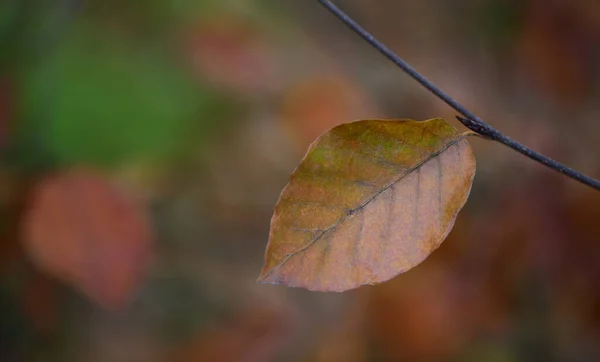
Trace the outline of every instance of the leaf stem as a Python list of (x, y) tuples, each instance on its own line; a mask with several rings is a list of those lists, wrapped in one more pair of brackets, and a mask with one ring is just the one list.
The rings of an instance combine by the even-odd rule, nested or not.
[(406, 62), (385, 45), (379, 41), (333, 3), (328, 0), (317, 0), (347, 26), (361, 37), (406, 73), (428, 90), (436, 96), (465, 117), (457, 117), (458, 120), (469, 129), (487, 138), (501, 143), (524, 155), (529, 158), (538, 162), (554, 170), (595, 189), (600, 190), (600, 181), (568, 167), (541, 154), (536, 152), (504, 135), (500, 132), (486, 123), (455, 100), (414, 69)]

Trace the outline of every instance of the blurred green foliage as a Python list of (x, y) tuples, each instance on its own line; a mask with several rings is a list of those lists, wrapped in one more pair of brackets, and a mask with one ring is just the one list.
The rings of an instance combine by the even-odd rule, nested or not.
[(506, 51), (518, 36), (523, 25), (524, 17), (523, 3), (515, 0), (493, 0), (483, 2), (480, 12), (476, 17), (476, 24), (471, 31), (483, 33), (486, 43), (498, 47), (500, 51)]
[[(176, 18), (184, 12), (185, 5), (194, 9), (208, 6), (212, 1), (186, 2), (136, 2), (120, 5), (114, 2), (91, 2), (84, 5), (76, 1), (59, 1), (43, 4), (33, 0), (28, 2), (8, 1), (1, 5), (0, 38), (7, 51), (3, 58), (5, 66), (3, 73), (14, 87), (18, 117), (11, 126), (11, 147), (4, 157), (21, 168), (33, 169), (82, 164), (111, 167), (130, 162), (163, 160), (178, 154), (188, 146), (200, 144), (210, 128), (219, 125), (221, 112), (231, 109), (231, 104), (194, 75), (178, 39), (184, 25), (176, 26)], [(115, 13), (115, 6), (123, 9)]]
[(78, 27), (52, 56), (27, 75), (23, 95), (26, 125), (38, 129), (44, 129), (47, 149), (59, 163), (115, 164), (128, 158), (144, 156), (161, 156), (173, 152), (190, 129), (192, 121), (207, 119), (198, 113), (206, 108), (207, 94), (198, 88), (186, 74), (155, 52), (140, 50), (126, 43), (115, 34)]

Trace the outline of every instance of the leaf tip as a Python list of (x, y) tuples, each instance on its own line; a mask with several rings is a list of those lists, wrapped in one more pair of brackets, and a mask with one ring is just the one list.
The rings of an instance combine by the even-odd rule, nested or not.
[(264, 266), (257, 279), (257, 283), (260, 284), (276, 284), (269, 278), (272, 270), (270, 269), (266, 269)]

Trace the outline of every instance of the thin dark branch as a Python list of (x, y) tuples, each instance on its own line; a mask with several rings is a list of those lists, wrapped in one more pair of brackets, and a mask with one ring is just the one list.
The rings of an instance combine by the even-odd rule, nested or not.
[(504, 135), (486, 123), (455, 100), (414, 69), (385, 45), (379, 41), (334, 4), (328, 0), (317, 0), (345, 24), (410, 76), (436, 96), (465, 117), (457, 117), (458, 120), (471, 130), (485, 137), (503, 144), (540, 163), (567, 176), (598, 190), (600, 190), (600, 181), (592, 178), (538, 153)]
[(385, 45), (379, 41), (334, 4), (330, 1), (326, 0), (317, 0), (351, 29), (372, 45), (376, 49), (419, 83), (446, 103), (451, 107), (468, 118), (483, 124), (486, 124), (474, 114), (468, 110), (422, 75), (413, 68), (406, 62)]
[(478, 134), (495, 141), (499, 142), (536, 161), (546, 166), (567, 176), (587, 185), (600, 190), (600, 181), (592, 178), (560, 163), (541, 154), (511, 139), (492, 127), (467, 118), (456, 116), (457, 119), (467, 127)]

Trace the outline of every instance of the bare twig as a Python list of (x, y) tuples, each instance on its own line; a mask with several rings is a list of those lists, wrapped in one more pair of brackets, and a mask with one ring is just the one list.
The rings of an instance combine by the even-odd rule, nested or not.
[(599, 181), (536, 152), (504, 135), (500, 132), (486, 123), (455, 100), (414, 69), (385, 45), (379, 41), (334, 4), (328, 0), (317, 0), (345, 24), (410, 76), (436, 96), (465, 117), (457, 117), (458, 120), (469, 129), (487, 138), (501, 143), (515, 150), (529, 158), (538, 162), (552, 169), (595, 189), (600, 190), (600, 181)]

